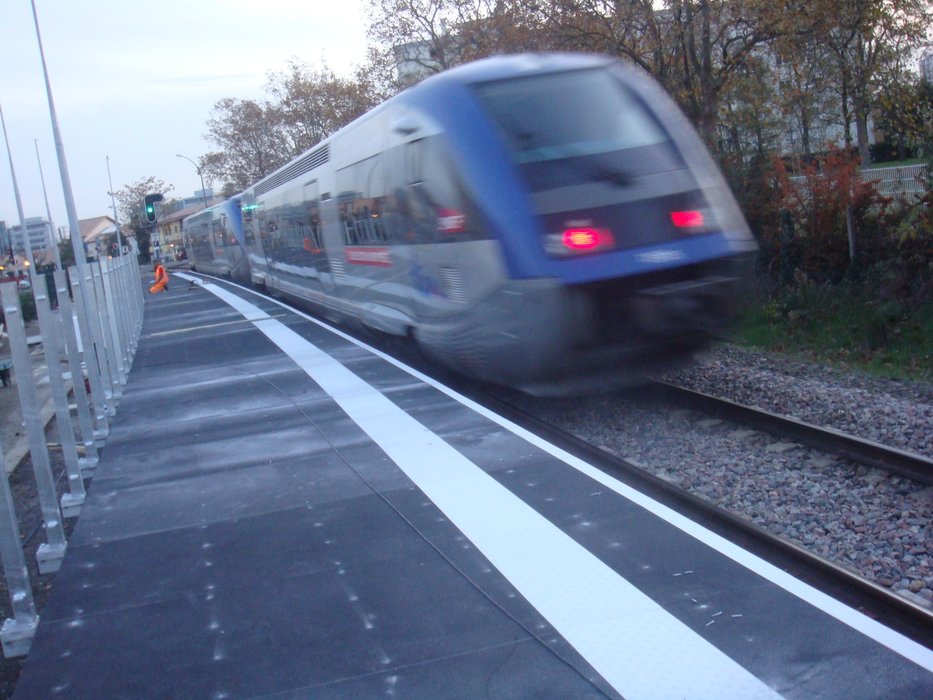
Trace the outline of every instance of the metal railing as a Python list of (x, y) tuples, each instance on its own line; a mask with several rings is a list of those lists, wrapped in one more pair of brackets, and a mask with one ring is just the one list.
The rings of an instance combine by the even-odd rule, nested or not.
[[(878, 193), (885, 196), (904, 195), (910, 197), (920, 198), (928, 191), (927, 170), (927, 165), (921, 163), (911, 165), (876, 168), (864, 168), (860, 170), (860, 177), (863, 182), (875, 182)], [(806, 181), (806, 176), (793, 176), (789, 178), (792, 183), (799, 184)]]
[[(109, 418), (114, 416), (136, 349), (142, 322), (144, 298), (135, 255), (85, 264), (54, 273), (53, 277), (32, 273), (31, 280), (46, 368), (39, 378), (34, 371), (18, 285), (13, 282), (0, 284), (0, 294), (10, 346), (13, 370), (47, 541), (40, 545), (35, 559), (41, 575), (59, 570), (67, 547), (63, 520), (79, 515), (85, 499), (84, 480), (92, 476), (98, 462), (97, 450), (109, 434)], [(3, 622), (0, 636), (4, 657), (21, 656), (27, 654), (39, 622), (8, 476), (18, 464), (7, 464), (4, 455), (5, 445), (0, 444), (0, 464), (5, 465), (0, 498), (0, 553), (14, 615)], [(46, 438), (46, 427), (38, 397), (38, 384), (47, 382), (67, 479), (67, 490), (59, 501)], [(57, 309), (51, 302), (57, 297)]]

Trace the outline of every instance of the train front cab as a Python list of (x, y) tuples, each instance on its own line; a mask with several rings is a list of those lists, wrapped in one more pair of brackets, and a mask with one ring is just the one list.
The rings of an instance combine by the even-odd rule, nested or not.
[[(477, 202), (501, 247), (508, 282), (479, 299), (447, 324), (419, 327), (420, 339), (460, 369), (490, 380), (542, 393), (641, 381), (645, 372), (677, 365), (723, 327), (754, 248), (748, 229), (720, 174), (692, 129), (667, 96), (650, 80), (612, 61), (583, 59), (571, 71), (530, 71), (528, 75), (477, 83), (472, 89), (495, 133), (486, 134), (507, 152), (520, 196), (493, 206), (527, 211), (532, 225), (507, 222), (482, 199)], [(473, 180), (495, 180), (500, 191), (509, 187), (500, 172)], [(486, 199), (495, 200), (498, 193), (487, 191)], [(460, 149), (466, 161), (470, 150)]]

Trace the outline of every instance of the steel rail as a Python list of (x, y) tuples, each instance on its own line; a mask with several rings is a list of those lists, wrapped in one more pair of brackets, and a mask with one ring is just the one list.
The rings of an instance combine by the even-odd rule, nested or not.
[(791, 439), (811, 447), (842, 456), (857, 462), (901, 475), (922, 483), (933, 485), (933, 459), (914, 453), (847, 434), (832, 428), (818, 426), (790, 417), (751, 407), (665, 382), (656, 382), (651, 385), (652, 391), (659, 397), (706, 414), (711, 414), (777, 436)]

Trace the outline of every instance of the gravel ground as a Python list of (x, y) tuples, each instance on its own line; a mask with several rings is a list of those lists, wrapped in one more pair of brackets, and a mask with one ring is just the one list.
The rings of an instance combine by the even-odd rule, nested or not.
[[(594, 444), (600, 445), (699, 495), (733, 511), (924, 606), (933, 608), (933, 555), (930, 550), (933, 488), (766, 435), (687, 411), (646, 404), (632, 394), (567, 400), (517, 399), (526, 409)], [(703, 355), (695, 366), (667, 378), (684, 386), (933, 457), (933, 386), (874, 378), (720, 344)]]

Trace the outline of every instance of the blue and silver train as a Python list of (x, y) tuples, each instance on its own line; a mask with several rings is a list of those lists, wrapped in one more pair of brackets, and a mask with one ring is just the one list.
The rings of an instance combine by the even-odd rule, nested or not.
[(589, 55), (537, 54), (490, 58), (444, 72), (398, 94), (233, 199), (242, 214), (241, 254), (252, 282), (317, 309), (332, 319), (352, 319), (375, 331), (410, 338), (426, 355), (463, 374), (541, 394), (637, 382), (645, 371), (680, 364), (725, 323), (756, 244), (724, 180), (690, 124), (662, 89), (643, 73), (614, 59)]
[(247, 259), (245, 255), (246, 245), (244, 234), (240, 200), (237, 196), (205, 209), (185, 218), (182, 223), (182, 233), (185, 250), (193, 269), (207, 273), (234, 278), (242, 282), (249, 282), (249, 273)]

